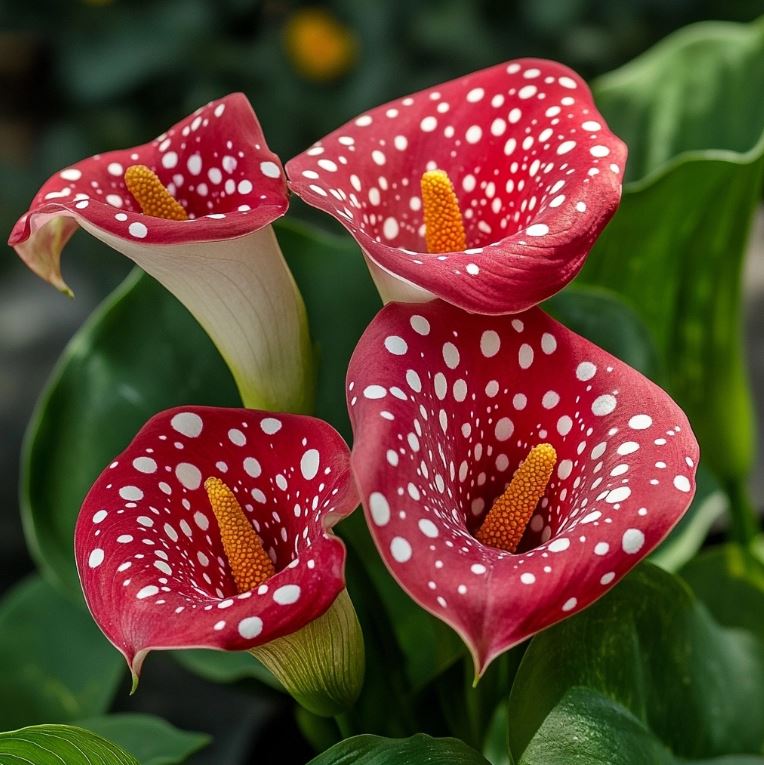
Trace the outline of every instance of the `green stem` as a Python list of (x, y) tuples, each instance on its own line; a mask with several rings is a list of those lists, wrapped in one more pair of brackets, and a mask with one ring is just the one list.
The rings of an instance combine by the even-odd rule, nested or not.
[(731, 525), (731, 535), (734, 540), (744, 547), (749, 547), (760, 531), (760, 521), (750, 496), (745, 482), (738, 479), (726, 481), (725, 489), (728, 496), (730, 505), (729, 509)]
[(349, 713), (345, 712), (335, 716), (335, 720), (342, 739), (348, 738), (354, 736), (354, 727), (351, 721)]

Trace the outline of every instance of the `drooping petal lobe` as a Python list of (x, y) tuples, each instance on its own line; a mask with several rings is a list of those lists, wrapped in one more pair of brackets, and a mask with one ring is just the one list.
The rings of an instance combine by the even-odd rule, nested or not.
[[(357, 506), (357, 499), (350, 475), (348, 447), (329, 425), (309, 417), (235, 409), (185, 407), (159, 413), (146, 424), (125, 451), (98, 478), (83, 503), (75, 533), (76, 561), (88, 606), (105, 635), (122, 652), (136, 675), (148, 650), (197, 647), (242, 651), (296, 631), (325, 612), (344, 588), (344, 545), (330, 529)], [(238, 592), (203, 483), (210, 477), (220, 478), (234, 493), (275, 564), (276, 573), (252, 591)]]
[[(548, 60), (524, 59), (495, 66), (380, 106), (344, 125), (286, 164), (291, 188), (308, 203), (333, 215), (359, 241), (384, 299), (420, 301), (436, 296), (469, 311), (491, 314), (514, 313), (532, 306), (558, 291), (577, 274), (589, 250), (619, 204), (626, 146), (609, 131), (584, 82), (568, 68)], [(457, 252), (429, 253), (425, 244), (420, 179), (426, 171), (437, 169), (448, 173), (459, 199), (467, 237), (467, 249)]]
[[(694, 493), (698, 447), (685, 415), (665, 392), (631, 368), (535, 309), (510, 318), (471, 315), (438, 300), (422, 305), (390, 304), (379, 313), (359, 342), (349, 368), (347, 394), (355, 438), (352, 462), (371, 532), (390, 571), (406, 591), (423, 607), (452, 626), (470, 647), (479, 673), (502, 651), (597, 600), (663, 539), (687, 508)], [(515, 554), (482, 544), (473, 535), (530, 450), (544, 442), (556, 450), (556, 467)]]

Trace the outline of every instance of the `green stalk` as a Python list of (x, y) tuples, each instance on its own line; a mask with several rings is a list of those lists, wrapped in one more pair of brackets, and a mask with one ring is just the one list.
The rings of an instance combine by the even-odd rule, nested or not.
[(744, 481), (737, 479), (731, 479), (725, 483), (725, 489), (728, 496), (730, 505), (729, 509), (731, 526), (730, 533), (732, 538), (742, 546), (748, 548), (760, 532), (761, 528), (760, 520), (756, 511), (747, 486)]

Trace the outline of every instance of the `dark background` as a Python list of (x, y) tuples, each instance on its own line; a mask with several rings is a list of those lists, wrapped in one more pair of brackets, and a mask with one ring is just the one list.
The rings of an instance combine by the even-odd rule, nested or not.
[[(52, 172), (93, 153), (145, 142), (206, 101), (238, 89), (249, 95), (272, 148), (285, 160), (360, 111), (394, 97), (511, 58), (529, 55), (558, 59), (590, 78), (623, 64), (672, 31), (696, 20), (715, 19), (749, 21), (764, 13), (764, 0), (525, 0), (343, 0), (311, 5), (283, 0), (172, 0), (150, 3), (133, 0), (1, 0), (0, 5), (0, 229), (8, 232), (39, 186)], [(62, 347), (95, 305), (130, 270), (127, 261), (81, 233), (67, 246), (63, 270), (78, 299), (69, 301), (28, 273), (9, 248), (0, 260), (0, 593), (32, 570), (19, 521), (17, 487), (21, 438), (35, 400)], [(183, 727), (219, 733), (217, 743), (192, 762), (234, 765), (238, 762), (303, 762), (309, 755), (296, 736), (287, 703), (275, 697), (254, 696), (248, 688), (215, 687), (186, 673), (165, 657), (155, 658), (137, 697), (119, 696), (118, 708), (155, 712)], [(749, 356), (760, 412), (764, 407), (764, 226), (758, 225), (746, 274)], [(758, 505), (764, 504), (764, 470), (755, 478)], [(293, 750), (269, 751), (266, 743), (286, 738)], [(305, 216), (309, 213), (296, 203), (291, 213)], [(319, 223), (337, 229), (329, 218)]]

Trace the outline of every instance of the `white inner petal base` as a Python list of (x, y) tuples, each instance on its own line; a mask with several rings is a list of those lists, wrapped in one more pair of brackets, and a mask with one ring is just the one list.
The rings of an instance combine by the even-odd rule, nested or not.
[(131, 259), (175, 295), (196, 318), (215, 344), (232, 372), (246, 407), (296, 412), (306, 412), (311, 406), (312, 372), (312, 353), (304, 304), (283, 256), (271, 225), (245, 236), (226, 240), (173, 245), (150, 246), (111, 235), (80, 218), (78, 223), (91, 234)]

